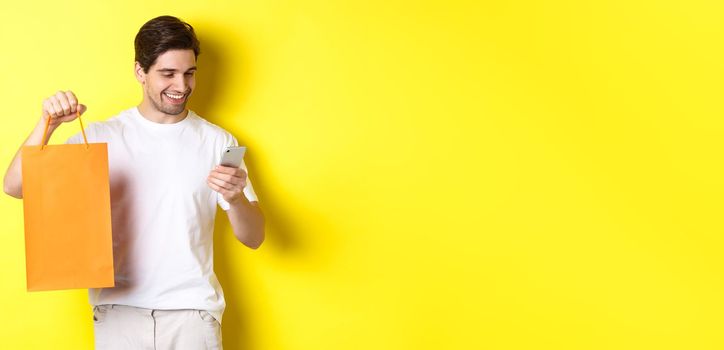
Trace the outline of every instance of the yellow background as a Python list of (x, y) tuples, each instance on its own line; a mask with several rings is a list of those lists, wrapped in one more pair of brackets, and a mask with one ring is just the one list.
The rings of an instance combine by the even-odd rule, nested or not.
[[(202, 43), (197, 88), (190, 107), (233, 133), (250, 148), (246, 160), (268, 221), (268, 240), (255, 252), (235, 241), (223, 216), (217, 220), (216, 264), (228, 301), (223, 333), (226, 349), (724, 349), (724, 289), (722, 251), (723, 160), (724, 7), (720, 1), (365, 1), (129, 1), (119, 2), (13, 1), (0, 10), (1, 163), (6, 165), (38, 119), (42, 99), (60, 89), (72, 89), (89, 108), (85, 121), (99, 121), (140, 102), (140, 89), (133, 76), (133, 38), (141, 24), (158, 14), (174, 14), (194, 24)], [(92, 321), (85, 291), (26, 293), (21, 202), (4, 195), (0, 201), (0, 299), (2, 303), (1, 348), (82, 349), (92, 347)], [(51, 141), (58, 144), (77, 130), (77, 125), (64, 125)]]

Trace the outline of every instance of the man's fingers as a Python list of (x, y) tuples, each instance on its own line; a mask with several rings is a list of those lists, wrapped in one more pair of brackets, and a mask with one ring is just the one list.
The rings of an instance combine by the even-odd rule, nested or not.
[(206, 182), (209, 186), (211, 188), (215, 191), (220, 193), (223, 195), (226, 191), (226, 190), (217, 185), (213, 183), (210, 180)]
[(60, 91), (58, 91), (55, 95), (55, 96), (60, 107), (63, 113), (63, 115), (69, 115), (71, 112), (71, 107), (68, 98), (64, 92)]
[(209, 177), (208, 180), (209, 182), (218, 186), (226, 190), (232, 190), (234, 185), (227, 182), (214, 177)]
[(210, 188), (215, 191), (219, 193), (223, 196), (226, 197), (230, 197), (233, 193), (230, 191), (214, 183), (209, 180), (207, 182)]
[(214, 170), (219, 172), (222, 173), (232, 175), (235, 173), (235, 168), (231, 167), (224, 166), (222, 165), (218, 165)]
[(239, 177), (232, 175), (227, 174), (218, 172), (219, 171), (212, 171), (210, 175), (216, 178), (232, 184), (235, 185), (239, 184), (243, 179)]
[(74, 115), (79, 111), (83, 114), (87, 107), (79, 104), (77, 98), (72, 91), (58, 91), (57, 93), (43, 100), (43, 116), (49, 116), (53, 118), (57, 118)]
[(60, 103), (56, 97), (51, 97), (50, 100), (51, 105), (53, 108), (53, 113), (54, 117), (62, 117), (64, 114), (62, 107)]
[(45, 116), (52, 117), (52, 116), (54, 113), (54, 111), (51, 104), (49, 99), (44, 99), (43, 102), (43, 116)]
[(246, 177), (246, 172), (242, 169), (233, 167), (229, 167), (221, 165), (218, 165), (214, 170), (218, 171), (225, 174), (234, 175), (238, 177)]
[(71, 114), (72, 113), (76, 113), (78, 109), (78, 101), (74, 94), (70, 91), (65, 91), (64, 93), (69, 105)]
[(221, 176), (218, 178), (224, 179), (228, 179), (227, 175), (228, 176), (234, 179), (234, 183), (238, 183), (238, 181), (246, 181), (247, 177), (247, 173), (243, 169), (223, 166), (220, 165), (211, 171), (214, 173), (220, 174), (225, 176)]
[(52, 119), (53, 125), (63, 122), (75, 120), (78, 113), (83, 114), (87, 110), (87, 106), (80, 104), (76, 96), (72, 91), (68, 90), (69, 91), (59, 91), (56, 93), (43, 100), (42, 105), (42, 115), (43, 119)]

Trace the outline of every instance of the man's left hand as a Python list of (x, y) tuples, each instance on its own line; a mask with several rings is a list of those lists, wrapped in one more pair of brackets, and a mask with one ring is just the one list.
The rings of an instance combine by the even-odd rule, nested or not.
[(247, 173), (243, 170), (239, 168), (228, 167), (219, 165), (212, 170), (207, 178), (207, 185), (213, 190), (221, 194), (226, 201), (230, 204), (242, 199), (244, 195), (243, 190), (246, 185)]

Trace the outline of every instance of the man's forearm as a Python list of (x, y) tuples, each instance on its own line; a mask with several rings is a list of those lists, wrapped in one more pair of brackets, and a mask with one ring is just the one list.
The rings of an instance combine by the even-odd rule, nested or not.
[(242, 194), (240, 199), (230, 204), (230, 208), (227, 212), (234, 233), (238, 240), (247, 246), (254, 249), (258, 248), (264, 240), (265, 236), (264, 230), (265, 220), (262, 212), (259, 207), (257, 202), (249, 202), (247, 198)]
[(17, 151), (6, 172), (4, 179), (4, 192), (7, 194), (16, 198), (22, 198), (22, 173), (21, 152), (22, 146), (28, 146), (45, 144), (52, 134), (55, 129), (53, 126), (49, 127), (48, 134), (45, 141), (42, 139), (45, 126), (43, 122), (43, 118), (41, 118), (26, 140)]

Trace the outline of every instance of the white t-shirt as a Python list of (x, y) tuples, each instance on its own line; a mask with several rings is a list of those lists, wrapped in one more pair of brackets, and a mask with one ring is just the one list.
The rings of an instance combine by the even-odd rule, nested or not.
[[(115, 288), (89, 289), (90, 304), (94, 305), (117, 304), (154, 309), (197, 309), (209, 311), (220, 322), (225, 305), (222, 289), (213, 270), (213, 230), (217, 203), (226, 211), (230, 206), (219, 194), (208, 187), (206, 180), (211, 169), (219, 163), (224, 147), (239, 145), (231, 134), (190, 111), (185, 119), (173, 124), (161, 124), (145, 119), (134, 106), (105, 121), (91, 124), (85, 129), (88, 143), (108, 143), (115, 281)], [(258, 201), (250, 181), (243, 192), (250, 201)], [(67, 143), (84, 143), (80, 133), (68, 139)]]

